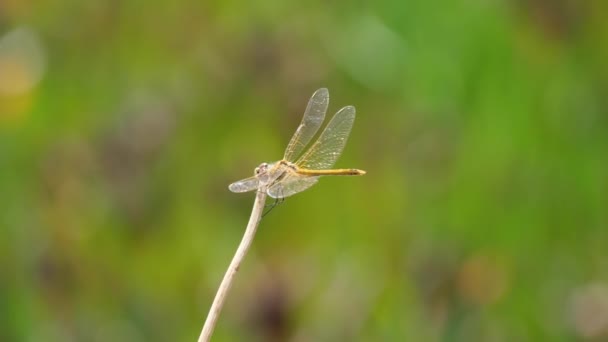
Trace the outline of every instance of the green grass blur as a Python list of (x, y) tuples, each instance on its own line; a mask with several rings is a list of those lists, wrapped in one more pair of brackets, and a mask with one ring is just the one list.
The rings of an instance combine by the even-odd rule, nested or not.
[(608, 339), (608, 5), (607, 1), (477, 1), (279, 2), (258, 3), (186, 1), (0, 1), (0, 341), (194, 341), (198, 336), (219, 282), (240, 240), (253, 203), (253, 194), (230, 194), (227, 184), (250, 175), (260, 162), (280, 159), (313, 91), (326, 86), (331, 94), (329, 116), (345, 105), (357, 106), (357, 120), (343, 155), (336, 166), (366, 169), (366, 176), (325, 178), (312, 188), (287, 200), (263, 219), (252, 250), (242, 266), (216, 329), (214, 341), (598, 341)]

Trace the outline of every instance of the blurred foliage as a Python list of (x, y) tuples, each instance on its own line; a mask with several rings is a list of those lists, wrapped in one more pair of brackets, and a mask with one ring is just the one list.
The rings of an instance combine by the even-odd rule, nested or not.
[(348, 104), (357, 106), (358, 118), (339, 166), (367, 169), (365, 177), (323, 179), (317, 186), (286, 201), (263, 219), (252, 252), (242, 267), (219, 322), (213, 341), (563, 341), (608, 339), (608, 20), (607, 1), (550, 0), (322, 2), (243, 2), (48, 1), (0, 1), (0, 341), (195, 341), (217, 288), (246, 224), (254, 196), (228, 192), (228, 183), (249, 176), (260, 162), (279, 159), (314, 89), (328, 87), (332, 96), (329, 115)]

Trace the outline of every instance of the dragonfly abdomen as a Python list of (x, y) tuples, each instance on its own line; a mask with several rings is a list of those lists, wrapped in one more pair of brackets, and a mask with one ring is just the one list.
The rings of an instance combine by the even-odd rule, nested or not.
[(354, 176), (359, 175), (363, 175), (367, 172), (357, 169), (339, 169), (317, 170), (313, 170), (298, 168), (296, 172), (302, 175), (312, 176), (333, 175), (347, 175)]

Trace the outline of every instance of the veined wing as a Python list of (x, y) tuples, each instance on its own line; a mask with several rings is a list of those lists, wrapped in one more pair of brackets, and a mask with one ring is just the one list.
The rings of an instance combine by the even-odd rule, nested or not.
[(305, 190), (310, 187), (316, 183), (319, 177), (317, 176), (309, 177), (305, 177), (295, 174), (290, 174), (284, 178), (280, 181), (270, 187), (267, 192), (271, 197), (276, 198), (285, 198)]
[(333, 166), (341, 154), (343, 150), (353, 125), (355, 117), (355, 107), (351, 106), (347, 106), (337, 112), (317, 140), (303, 156), (299, 158), (295, 164), (302, 168), (316, 170), (330, 169)]
[(302, 120), (299, 126), (290, 141), (286, 149), (283, 159), (293, 162), (297, 157), (301, 155), (304, 149), (318, 130), (324, 120), (329, 101), (329, 94), (327, 88), (321, 88), (314, 93), (309, 101)]
[(259, 180), (258, 178), (254, 176), (255, 177), (250, 177), (233, 183), (229, 185), (229, 190), (236, 193), (246, 192), (250, 191), (255, 190), (259, 187)]

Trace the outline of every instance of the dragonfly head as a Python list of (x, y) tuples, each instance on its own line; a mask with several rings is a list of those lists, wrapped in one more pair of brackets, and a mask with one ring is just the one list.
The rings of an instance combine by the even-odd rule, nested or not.
[(268, 163), (263, 163), (256, 167), (254, 171), (254, 172), (256, 176), (262, 175), (263, 174), (267, 172), (268, 168)]
[(269, 173), (268, 175), (269, 168), (269, 164), (267, 163), (263, 163), (254, 169), (255, 177), (259, 180), (260, 184), (260, 185), (269, 183), (270, 182)]

